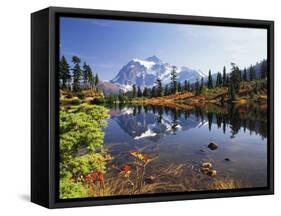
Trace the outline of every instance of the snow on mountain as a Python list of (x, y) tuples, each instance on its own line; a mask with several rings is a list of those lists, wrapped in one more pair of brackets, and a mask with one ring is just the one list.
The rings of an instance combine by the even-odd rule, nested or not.
[(112, 118), (123, 130), (125, 132), (135, 140), (148, 139), (154, 142), (158, 142), (161, 137), (166, 136), (172, 135), (176, 131), (184, 131), (191, 130), (198, 127), (202, 126), (205, 122), (208, 122), (207, 119), (202, 120), (197, 118), (195, 114), (191, 114), (187, 120), (183, 114), (179, 116), (176, 124), (174, 120), (171, 115), (173, 111), (169, 110), (170, 114), (164, 113), (161, 117), (161, 121), (156, 121), (159, 117), (157, 109), (155, 114), (151, 109), (146, 112), (134, 112), (134, 108), (130, 107), (131, 108), (124, 108), (121, 113), (115, 114)]
[(123, 92), (131, 91), (132, 89), (132, 85), (125, 85), (117, 83), (114, 83), (106, 81), (100, 81), (98, 85), (98, 87), (104, 91), (104, 93), (109, 94), (118, 94), (120, 91)]
[(145, 59), (147, 61), (154, 62), (155, 64), (159, 64), (163, 63), (162, 60), (157, 57), (157, 56), (154, 55)]
[[(157, 79), (161, 79), (162, 83), (166, 84), (170, 83), (170, 72), (172, 71), (173, 65), (168, 63), (164, 62), (156, 56), (154, 55), (143, 60), (134, 58), (121, 68), (121, 69), (118, 73), (115, 78), (114, 78), (109, 82), (113, 83), (117, 83), (121, 85), (131, 86), (134, 85), (142, 87), (152, 87)], [(201, 77), (206, 77), (208, 75), (199, 70), (195, 70), (184, 66), (176, 67), (177, 76), (179, 82), (183, 82), (186, 80), (190, 82), (190, 83), (194, 83), (197, 79), (201, 79)]]
[[(152, 65), (156, 65), (155, 64), (153, 61), (149, 61), (137, 59), (135, 59), (137, 58), (133, 59), (133, 63), (134, 62), (138, 63), (144, 66), (149, 70), (154, 66)], [(132, 64), (131, 67), (133, 66)]]

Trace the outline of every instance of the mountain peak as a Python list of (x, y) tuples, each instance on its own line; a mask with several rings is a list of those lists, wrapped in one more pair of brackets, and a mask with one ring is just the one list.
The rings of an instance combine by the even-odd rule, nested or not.
[(147, 61), (151, 61), (155, 63), (162, 63), (161, 59), (159, 58), (155, 55), (152, 56), (145, 59)]
[[(135, 85), (141, 87), (150, 87), (154, 86), (157, 79), (161, 79), (163, 84), (165, 85), (170, 83), (170, 74), (173, 68), (172, 64), (162, 62), (156, 55), (152, 55), (144, 60), (138, 59), (135, 58), (121, 68), (117, 75), (110, 81), (113, 83), (118, 83), (121, 85)], [(187, 80), (191, 83), (195, 83), (197, 79), (202, 79), (200, 78), (206, 76), (202, 73), (201, 73), (196, 70), (191, 69), (187, 67), (177, 67), (176, 71), (177, 71), (177, 82), (183, 82)]]

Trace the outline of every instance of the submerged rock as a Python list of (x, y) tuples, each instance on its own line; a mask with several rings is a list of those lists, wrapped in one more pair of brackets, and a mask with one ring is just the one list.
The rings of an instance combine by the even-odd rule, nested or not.
[(218, 147), (218, 145), (212, 142), (208, 145), (208, 148), (211, 150), (216, 150)]

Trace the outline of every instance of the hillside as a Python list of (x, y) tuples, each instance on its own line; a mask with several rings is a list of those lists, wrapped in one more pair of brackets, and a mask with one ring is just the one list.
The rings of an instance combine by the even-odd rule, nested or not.
[(227, 87), (217, 87), (210, 89), (204, 88), (202, 95), (196, 95), (191, 92), (187, 92), (177, 93), (172, 95), (160, 97), (155, 97), (144, 100), (144, 103), (149, 104), (162, 105), (166, 105), (177, 104), (178, 106), (187, 105), (191, 106), (196, 105), (200, 105), (206, 103), (221, 104), (225, 102), (242, 103), (247, 103), (253, 101), (262, 103), (266, 103), (267, 99), (267, 89), (260, 86), (257, 93), (257, 85), (261, 86), (266, 80), (259, 80), (261, 81), (249, 82), (242, 82), (239, 92), (233, 101), (229, 101), (231, 100), (229, 96), (229, 91)]
[(60, 90), (60, 104), (63, 105), (77, 105), (83, 103), (93, 103), (93, 101), (97, 98), (102, 98), (104, 97), (103, 92), (93, 89), (85, 89), (87, 90), (82, 90), (78, 92), (74, 92), (69, 90)]

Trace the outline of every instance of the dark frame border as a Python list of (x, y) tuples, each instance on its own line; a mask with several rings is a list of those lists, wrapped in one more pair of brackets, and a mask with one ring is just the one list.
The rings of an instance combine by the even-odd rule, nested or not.
[[(49, 104), (50, 115), (49, 124), (50, 153), (49, 158), (49, 175), (49, 208), (72, 207), (117, 204), (166, 201), (179, 200), (212, 198), (231, 197), (258, 195), (274, 194), (274, 117), (274, 60), (274, 21), (253, 20), (209, 17), (163, 14), (115, 11), (102, 10), (82, 9), (69, 8), (49, 7), (49, 51), (50, 49), (49, 64), (50, 69), (49, 78), (49, 85), (50, 89)], [(58, 199), (58, 191), (59, 193), (58, 182), (59, 140), (58, 119), (59, 98), (57, 70), (59, 55), (59, 29), (58, 20), (60, 16), (68, 17), (111, 19), (134, 21), (155, 22), (185, 24), (207, 25), (214, 26), (242, 27), (251, 28), (262, 28), (267, 29), (267, 51), (269, 78), (268, 79), (268, 126), (268, 143), (267, 147), (268, 161), (267, 165), (268, 179), (268, 186), (260, 188), (203, 191), (155, 194), (118, 196), (91, 198), (65, 199)]]

